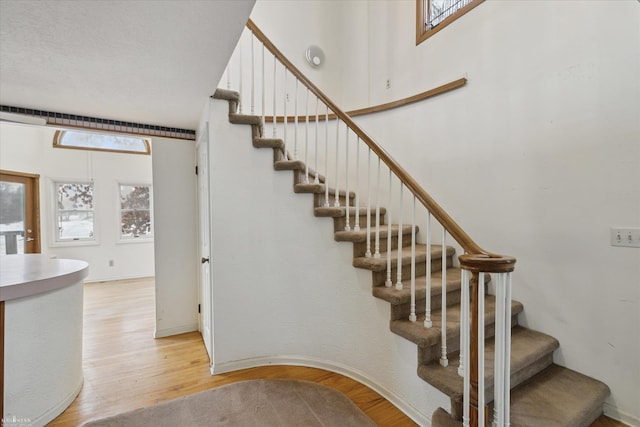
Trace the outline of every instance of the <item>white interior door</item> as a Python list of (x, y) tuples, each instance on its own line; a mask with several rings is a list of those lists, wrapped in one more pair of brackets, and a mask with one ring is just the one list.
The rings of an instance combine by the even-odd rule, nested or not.
[(199, 227), (199, 239), (200, 271), (199, 279), (200, 309), (200, 329), (206, 349), (210, 359), (211, 364), (213, 364), (212, 305), (212, 300), (210, 266), (210, 201), (209, 189), (208, 122), (200, 134), (197, 143), (197, 168)]

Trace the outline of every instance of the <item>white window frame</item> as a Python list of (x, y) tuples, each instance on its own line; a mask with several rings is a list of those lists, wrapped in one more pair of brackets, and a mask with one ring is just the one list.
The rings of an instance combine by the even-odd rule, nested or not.
[[(99, 244), (98, 237), (98, 216), (97, 200), (98, 200), (95, 182), (89, 180), (67, 179), (53, 179), (51, 182), (51, 196), (52, 216), (51, 214), (52, 225), (51, 230), (52, 238), (49, 246), (59, 247), (70, 246), (91, 246)], [(91, 185), (93, 188), (92, 203), (92, 207), (91, 211), (93, 215), (93, 236), (82, 238), (60, 238), (59, 227), (60, 210), (58, 207), (58, 187), (65, 184), (74, 184)]]
[[(154, 225), (153, 202), (153, 185), (148, 183), (118, 182), (116, 190), (117, 202), (117, 227), (118, 243), (146, 243), (153, 242), (154, 238)], [(121, 201), (121, 186), (128, 186), (149, 187), (149, 210), (151, 225), (151, 234), (140, 236), (125, 236), (122, 232), (122, 217), (123, 211)]]

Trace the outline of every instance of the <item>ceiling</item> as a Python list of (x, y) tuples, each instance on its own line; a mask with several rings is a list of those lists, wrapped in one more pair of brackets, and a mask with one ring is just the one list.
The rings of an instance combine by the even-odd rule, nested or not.
[(186, 129), (196, 129), (207, 98), (213, 93), (256, 0), (118, 0), (104, 1), (48, 0), (40, 1), (0, 0), (0, 105), (11, 106)]

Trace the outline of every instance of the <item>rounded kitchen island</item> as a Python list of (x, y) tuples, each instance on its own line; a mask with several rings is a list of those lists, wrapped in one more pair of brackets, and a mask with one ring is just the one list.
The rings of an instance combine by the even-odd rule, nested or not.
[(82, 362), (83, 281), (88, 274), (88, 264), (84, 261), (61, 259), (51, 259), (40, 254), (0, 256), (0, 296), (4, 366), (2, 370), (3, 418), (6, 424), (44, 426), (65, 410), (79, 393), (83, 383)]

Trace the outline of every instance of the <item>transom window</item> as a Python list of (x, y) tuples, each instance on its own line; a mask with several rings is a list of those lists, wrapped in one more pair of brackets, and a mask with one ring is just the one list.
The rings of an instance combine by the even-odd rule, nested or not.
[(135, 185), (119, 184), (120, 208), (120, 239), (153, 238), (152, 209), (152, 193), (150, 185)]
[(151, 154), (149, 139), (145, 138), (124, 135), (64, 130), (66, 131), (56, 131), (54, 137), (53, 146), (59, 148), (79, 149), (138, 154)]
[(418, 44), (456, 20), (483, 2), (485, 0), (417, 0), (416, 33), (416, 44)]
[(92, 183), (60, 182), (55, 182), (55, 189), (56, 199), (55, 216), (57, 225), (56, 236), (56, 242), (85, 241), (94, 241), (94, 188)]

